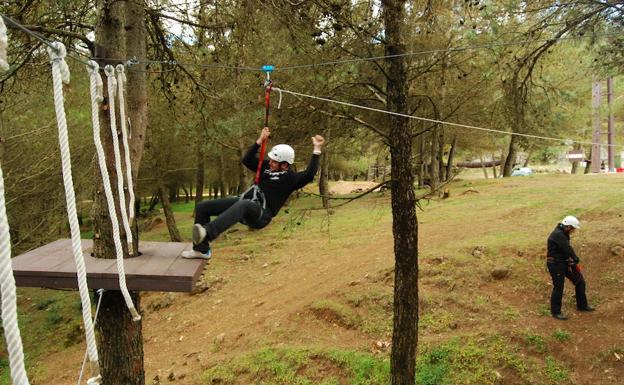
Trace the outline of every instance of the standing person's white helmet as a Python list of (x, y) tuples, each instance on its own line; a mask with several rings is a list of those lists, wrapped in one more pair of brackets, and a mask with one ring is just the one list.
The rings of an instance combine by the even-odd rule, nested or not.
[(560, 222), (565, 226), (570, 226), (576, 229), (578, 229), (581, 227), (580, 222), (576, 217), (572, 216), (567, 216)]
[(268, 157), (273, 160), (279, 162), (286, 162), (292, 165), (294, 162), (295, 154), (294, 149), (290, 146), (286, 144), (278, 144), (273, 147), (268, 154)]

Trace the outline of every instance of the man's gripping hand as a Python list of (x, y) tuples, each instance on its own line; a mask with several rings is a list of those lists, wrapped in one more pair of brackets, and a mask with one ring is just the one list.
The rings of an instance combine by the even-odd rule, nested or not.
[(316, 135), (311, 138), (313, 143), (314, 148), (313, 153), (318, 155), (321, 154), (322, 147), (325, 143), (325, 139), (321, 136), (320, 135)]
[(270, 130), (268, 127), (264, 127), (262, 130), (260, 135), (256, 142), (259, 145), (261, 145), (263, 141), (265, 141), (269, 139), (270, 135)]

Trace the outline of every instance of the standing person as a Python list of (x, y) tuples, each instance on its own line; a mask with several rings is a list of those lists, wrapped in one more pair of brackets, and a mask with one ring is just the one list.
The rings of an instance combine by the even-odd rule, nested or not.
[(567, 277), (575, 286), (576, 301), (578, 310), (588, 312), (596, 310), (590, 306), (589, 307), (585, 291), (586, 284), (579, 266), (580, 259), (576, 254), (570, 244), (570, 234), (580, 227), (580, 222), (575, 216), (566, 216), (557, 226), (550, 235), (547, 242), (547, 267), (552, 278), (553, 284), (553, 290), (551, 296), (551, 313), (554, 318), (561, 320), (565, 320), (568, 318), (561, 312), (562, 300), (565, 278)]
[[(286, 201), (292, 192), (312, 182), (318, 168), (320, 154), (325, 141), (321, 135), (316, 135), (312, 138), (313, 148), (313, 153), (306, 170), (296, 173), (290, 168), (294, 162), (294, 149), (286, 144), (278, 144), (271, 149), (268, 154), (269, 160), (262, 161), (258, 186), (261, 192), (259, 200), (254, 199), (253, 192), (249, 191), (243, 196), (209, 200), (198, 203), (195, 209), (195, 223), (193, 227), (193, 250), (182, 252), (182, 258), (199, 258), (208, 259), (212, 256), (209, 242), (214, 240), (222, 233), (236, 223), (240, 222), (252, 228), (260, 229), (268, 225)], [(259, 137), (243, 157), (242, 164), (251, 170), (255, 172), (258, 166), (259, 161), (257, 153), (263, 141), (268, 140), (270, 133), (269, 127), (264, 127)], [(212, 215), (217, 217), (211, 221)]]

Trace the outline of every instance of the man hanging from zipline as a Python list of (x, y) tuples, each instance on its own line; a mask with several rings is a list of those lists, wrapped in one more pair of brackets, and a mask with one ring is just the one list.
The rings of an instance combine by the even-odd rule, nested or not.
[[(239, 222), (255, 229), (260, 229), (268, 225), (284, 204), (292, 192), (312, 182), (318, 168), (320, 154), (325, 141), (323, 137), (319, 135), (312, 136), (313, 154), (306, 169), (301, 172), (295, 172), (290, 168), (294, 162), (295, 153), (293, 148), (286, 144), (278, 144), (271, 149), (268, 154), (269, 160), (259, 159), (257, 155), (258, 151), (268, 139), (270, 135), (269, 127), (264, 127), (258, 139), (249, 149), (242, 159), (242, 164), (251, 170), (256, 172), (256, 177), (254, 185), (239, 197), (235, 197), (204, 201), (197, 204), (195, 210), (195, 222), (192, 233), (193, 243), (193, 250), (183, 252), (182, 257), (187, 258), (198, 258), (209, 259), (211, 255), (210, 242), (214, 240), (222, 233), (235, 224)], [(218, 217), (211, 221), (212, 216)], [(262, 159), (264, 154), (261, 150)]]

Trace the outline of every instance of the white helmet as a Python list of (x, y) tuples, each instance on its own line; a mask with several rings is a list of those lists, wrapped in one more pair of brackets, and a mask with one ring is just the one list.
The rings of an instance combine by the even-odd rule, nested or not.
[(294, 149), (290, 146), (286, 144), (278, 144), (272, 148), (268, 154), (268, 157), (273, 160), (279, 162), (286, 162), (289, 164), (293, 164), (295, 155)]
[(581, 227), (580, 222), (576, 217), (572, 216), (567, 216), (560, 222), (565, 226), (570, 226), (576, 229), (580, 228)]

